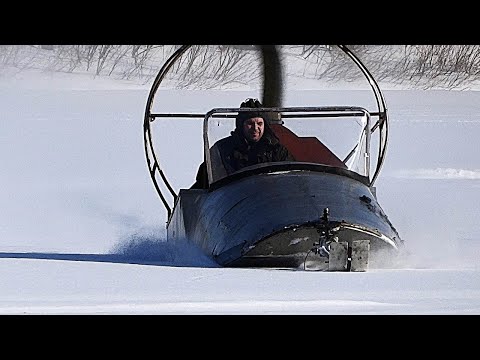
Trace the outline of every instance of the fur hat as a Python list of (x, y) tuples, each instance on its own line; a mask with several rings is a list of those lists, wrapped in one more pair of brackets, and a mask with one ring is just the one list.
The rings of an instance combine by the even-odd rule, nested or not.
[[(253, 117), (261, 117), (265, 119), (265, 115), (263, 112), (257, 111), (251, 110), (253, 111), (245, 111), (239, 112), (236, 118), (236, 126), (237, 128), (241, 128), (243, 124), (244, 121)], [(263, 106), (262, 105), (258, 99), (250, 98), (249, 98), (245, 100), (245, 101), (241, 103), (240, 108), (260, 108)]]

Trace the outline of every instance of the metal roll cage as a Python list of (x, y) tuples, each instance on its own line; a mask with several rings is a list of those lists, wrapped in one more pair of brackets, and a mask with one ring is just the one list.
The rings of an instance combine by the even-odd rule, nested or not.
[[(172, 208), (166, 199), (162, 191), (156, 178), (157, 172), (173, 198), (173, 204), (177, 201), (178, 195), (173, 189), (160, 166), (153, 144), (152, 137), (152, 133), (150, 125), (156, 118), (167, 117), (202, 118), (206, 120), (210, 115), (214, 117), (218, 116), (225, 117), (226, 115), (211, 114), (215, 109), (206, 114), (178, 113), (153, 113), (151, 112), (155, 96), (161, 83), (170, 69), (176, 62), (192, 45), (182, 45), (169, 57), (159, 71), (151, 87), (148, 97), (144, 115), (143, 131), (144, 133), (144, 147), (149, 173), (156, 190), (167, 211), (167, 216), (169, 219), (172, 213)], [(377, 83), (371, 74), (365, 66), (354, 53), (349, 50), (345, 45), (335, 45), (341, 50), (355, 63), (367, 80), (375, 96), (378, 111), (370, 112), (370, 116), (378, 118), (371, 128), (371, 134), (379, 130), (379, 147), (378, 156), (375, 169), (369, 183), (369, 187), (373, 187), (383, 165), (386, 152), (388, 136), (388, 120), (386, 104), (382, 93)], [(268, 108), (271, 110), (275, 110), (279, 111), (293, 109), (291, 108)], [(235, 111), (240, 109), (221, 109), (228, 111), (232, 110)]]

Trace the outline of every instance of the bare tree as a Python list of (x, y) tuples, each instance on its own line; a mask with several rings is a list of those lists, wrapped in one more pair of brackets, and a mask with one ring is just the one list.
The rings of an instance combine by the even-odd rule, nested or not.
[[(363, 61), (377, 80), (426, 89), (434, 88), (463, 89), (480, 79), (480, 45), (349, 45), (350, 49)], [(0, 63), (17, 69), (36, 68), (52, 71), (83, 71), (125, 79), (150, 79), (156, 75), (164, 59), (179, 47), (174, 45), (0, 45)], [(259, 61), (258, 51), (254, 51), (254, 46), (230, 46), (212, 45), (210, 46), (192, 46), (171, 71), (169, 75), (177, 81), (179, 86), (188, 87), (192, 85), (191, 73), (195, 71), (197, 83), (200, 87), (209, 88), (221, 82), (226, 84), (245, 83), (258, 80), (261, 75), (260, 71), (248, 71), (248, 64), (253, 61)], [(356, 67), (342, 54), (329, 45), (301, 45), (288, 47), (289, 54), (302, 59), (303, 69), (291, 69), (296, 75), (314, 79), (355, 81), (361, 74), (357, 71), (350, 71)]]

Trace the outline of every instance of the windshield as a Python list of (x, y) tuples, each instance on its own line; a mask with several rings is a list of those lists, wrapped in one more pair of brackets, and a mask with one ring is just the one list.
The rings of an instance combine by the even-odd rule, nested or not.
[(283, 161), (315, 164), (346, 169), (368, 178), (370, 174), (369, 152), (370, 144), (370, 115), (365, 109), (357, 107), (298, 107), (294, 108), (261, 108), (265, 113), (274, 114), (281, 113), (279, 121), (266, 123), (264, 135), (269, 134), (274, 140), (267, 143), (277, 142), (286, 148), (291, 157), (283, 157), (264, 155), (271, 149), (266, 145), (260, 148), (259, 154), (254, 152), (255, 145), (250, 145), (243, 135), (242, 129), (236, 129), (235, 119), (241, 109), (230, 108), (211, 110), (206, 116), (204, 122), (204, 139), (209, 183), (213, 183), (231, 175), (251, 168), (266, 167)]

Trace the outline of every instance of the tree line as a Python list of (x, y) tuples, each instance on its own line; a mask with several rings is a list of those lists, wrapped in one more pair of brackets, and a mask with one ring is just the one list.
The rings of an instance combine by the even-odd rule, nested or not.
[[(465, 89), (480, 79), (480, 45), (350, 45), (349, 47), (364, 63), (377, 80), (424, 89), (436, 88), (455, 89)], [(147, 82), (155, 77), (163, 63), (178, 46), (174, 45), (0, 45), (0, 64), (8, 65), (18, 69), (37, 68), (50, 71), (75, 72), (84, 72), (126, 80), (137, 79)], [(244, 75), (241, 67), (234, 67), (241, 60), (240, 49), (217, 46), (214, 55), (219, 63), (212, 75), (218, 80), (227, 75), (237, 80)], [(312, 45), (301, 45), (296, 55), (313, 64), (325, 62), (326, 56), (331, 60), (336, 56), (328, 46)], [(314, 74), (319, 78), (330, 80), (352, 76), (348, 71), (345, 59), (338, 61), (329, 61), (327, 65), (319, 68)], [(207, 67), (211, 64), (213, 54), (204, 52), (200, 46), (191, 48), (190, 57), (201, 58), (201, 62)]]

